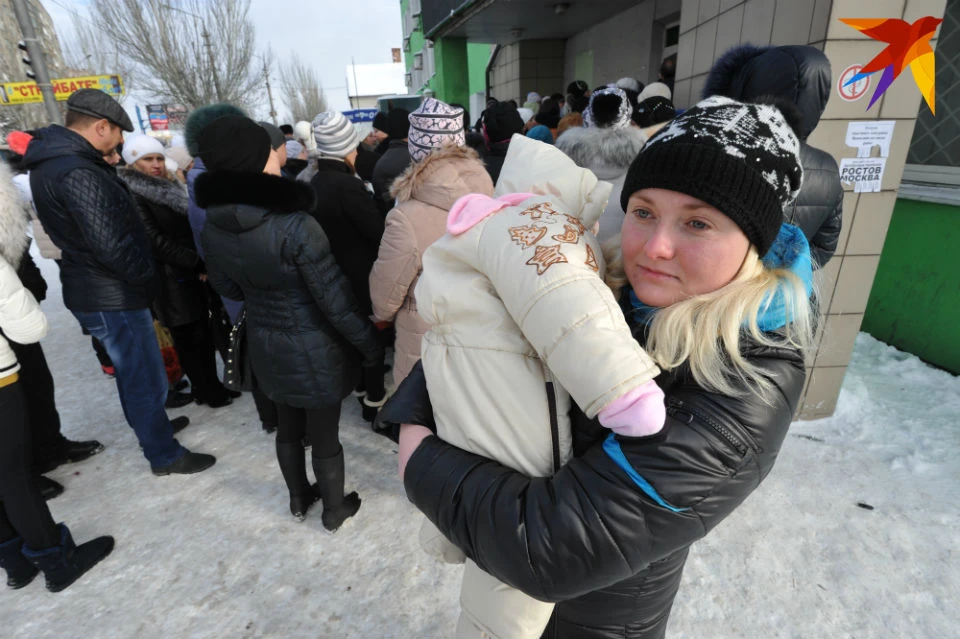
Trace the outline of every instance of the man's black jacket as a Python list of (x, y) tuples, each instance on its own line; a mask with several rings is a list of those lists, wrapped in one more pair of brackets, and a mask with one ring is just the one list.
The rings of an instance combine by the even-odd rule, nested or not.
[(64, 127), (54, 125), (43, 130), (28, 148), (24, 162), (30, 170), (30, 183), (38, 216), (54, 243), (62, 250), (61, 277), (65, 305), (71, 310), (83, 312), (131, 310), (148, 308), (158, 285), (150, 243), (133, 199), (127, 188), (97, 150), (80, 135)]

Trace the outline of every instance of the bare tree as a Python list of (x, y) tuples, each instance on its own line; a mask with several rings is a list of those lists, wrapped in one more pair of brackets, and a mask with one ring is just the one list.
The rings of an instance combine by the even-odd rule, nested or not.
[(327, 110), (327, 105), (319, 75), (314, 68), (300, 60), (296, 53), (292, 53), (288, 62), (280, 64), (280, 76), (284, 101), (294, 122), (303, 120), (310, 121), (318, 114)]
[(249, 17), (249, 0), (92, 0), (88, 10), (96, 23), (110, 26), (97, 32), (99, 40), (113, 43), (119, 55), (136, 67), (138, 88), (192, 108), (215, 102), (227, 102), (248, 107), (254, 106), (260, 99), (260, 84), (262, 80), (255, 61), (254, 26)]
[(73, 31), (72, 38), (65, 39), (64, 54), (66, 65), (78, 74), (103, 75), (119, 75), (126, 89), (124, 95), (116, 96), (121, 105), (128, 94), (129, 88), (135, 84), (136, 66), (130, 58), (121, 54), (119, 48), (113, 43), (105, 40), (99, 29), (86, 17), (71, 8), (70, 12)]

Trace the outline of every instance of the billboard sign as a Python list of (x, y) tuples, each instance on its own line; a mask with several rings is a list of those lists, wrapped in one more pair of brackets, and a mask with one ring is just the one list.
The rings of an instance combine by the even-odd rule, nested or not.
[(180, 105), (169, 104), (165, 105), (167, 114), (169, 127), (175, 129), (183, 129), (189, 114), (187, 107)]
[(157, 105), (147, 105), (146, 108), (151, 129), (155, 131), (165, 131), (169, 129), (169, 120), (166, 109), (166, 105), (162, 104)]
[(353, 123), (360, 123), (373, 122), (379, 110), (375, 108), (371, 108), (369, 109), (359, 109), (346, 111), (342, 112), (344, 116)]
[[(115, 98), (120, 97), (124, 92), (122, 81), (119, 75), (103, 75), (99, 76), (89, 76), (55, 79), (51, 81), (55, 95), (57, 101), (65, 101), (75, 92), (81, 89), (90, 88), (102, 90)], [(16, 105), (43, 102), (43, 98), (39, 87), (35, 81), (26, 82), (9, 82), (0, 84), (0, 99), (4, 105)]]

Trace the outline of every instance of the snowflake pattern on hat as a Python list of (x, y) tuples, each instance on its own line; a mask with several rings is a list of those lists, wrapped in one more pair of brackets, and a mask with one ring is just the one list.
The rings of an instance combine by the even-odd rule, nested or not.
[(632, 112), (632, 108), (627, 95), (623, 89), (616, 87), (607, 87), (593, 93), (590, 98), (588, 106), (583, 112), (584, 128), (598, 127), (593, 112), (593, 106), (596, 96), (601, 95), (615, 95), (620, 98), (620, 105), (617, 117), (615, 121), (608, 125), (608, 128), (625, 128), (630, 125)]
[(726, 154), (743, 160), (756, 169), (775, 190), (784, 207), (794, 200), (799, 193), (802, 181), (802, 168), (798, 160), (800, 148), (799, 140), (779, 110), (772, 105), (740, 103), (724, 96), (713, 96), (702, 101), (671, 121), (647, 142), (647, 148), (678, 138), (689, 138), (691, 143), (698, 140), (719, 145)]

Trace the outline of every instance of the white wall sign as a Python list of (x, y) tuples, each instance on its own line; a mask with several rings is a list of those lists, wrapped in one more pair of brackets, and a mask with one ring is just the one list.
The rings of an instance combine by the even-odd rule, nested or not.
[(883, 175), (885, 167), (886, 158), (845, 158), (841, 159), (840, 170), (841, 183), (852, 184), (856, 193), (869, 192), (880, 192)]
[(853, 121), (848, 124), (845, 142), (847, 146), (857, 148), (857, 158), (866, 158), (871, 157), (871, 152), (874, 147), (880, 146), (879, 157), (889, 158), (890, 146), (895, 125), (895, 121)]

